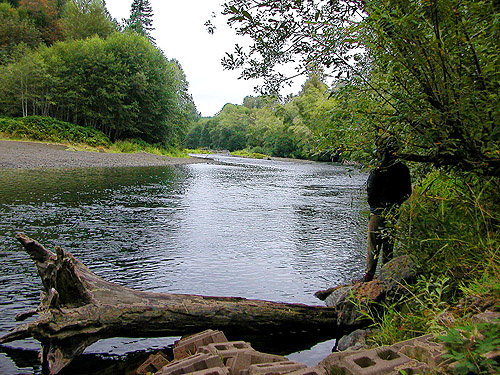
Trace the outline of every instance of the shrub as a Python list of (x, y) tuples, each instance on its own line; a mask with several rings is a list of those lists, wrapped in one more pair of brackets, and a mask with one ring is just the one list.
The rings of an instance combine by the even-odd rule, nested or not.
[(399, 222), (401, 226), (401, 245), (418, 263), (422, 273), (426, 275), (443, 275), (450, 278), (450, 282), (456, 291), (462, 283), (467, 284), (482, 277), (487, 270), (498, 266), (498, 261), (492, 265), (492, 259), (498, 259), (498, 251), (500, 247), (500, 202), (498, 198), (499, 184), (498, 177), (487, 179), (470, 174), (447, 174), (437, 171), (430, 174), (417, 186), (409, 204), (405, 206)]
[(458, 327), (448, 330), (445, 335), (438, 336), (438, 339), (444, 342), (447, 352), (444, 357), (453, 361), (453, 373), (458, 375), (481, 374), (498, 374), (500, 371), (500, 365), (492, 358), (488, 358), (485, 354), (497, 350), (500, 345), (500, 320), (492, 323), (475, 324)]
[(19, 118), (0, 118), (0, 132), (4, 133), (10, 136), (18, 138), (26, 138), (39, 141), (60, 142), (67, 142), (75, 144), (87, 144), (94, 147), (102, 146), (106, 147), (110, 145), (110, 140), (101, 132), (92, 128), (83, 127), (49, 117), (35, 116), (30, 116)]

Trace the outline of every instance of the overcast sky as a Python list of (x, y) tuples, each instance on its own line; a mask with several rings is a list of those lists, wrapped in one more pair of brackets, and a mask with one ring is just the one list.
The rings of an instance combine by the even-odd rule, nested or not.
[[(237, 79), (240, 72), (223, 70), (220, 62), (225, 53), (233, 51), (235, 43), (243, 44), (241, 38), (234, 35), (234, 31), (227, 26), (223, 18), (219, 17), (215, 23), (217, 29), (214, 35), (208, 34), (204, 23), (211, 18), (213, 12), (220, 14), (221, 5), (225, 0), (178, 0), (174, 1), (158, 0), (149, 0), (154, 12), (153, 26), (155, 30), (151, 33), (158, 45), (164, 52), (168, 58), (175, 58), (180, 62), (190, 86), (189, 91), (193, 98), (199, 112), (204, 116), (212, 116), (221, 110), (225, 103), (242, 104), (244, 97), (248, 95), (256, 95), (252, 89), (259, 83), (254, 80), (246, 81)], [(129, 17), (132, 0), (106, 0), (107, 7), (112, 16), (118, 20)]]

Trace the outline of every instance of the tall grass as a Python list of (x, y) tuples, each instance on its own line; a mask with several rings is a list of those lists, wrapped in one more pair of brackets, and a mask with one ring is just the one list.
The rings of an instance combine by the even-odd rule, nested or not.
[(149, 144), (143, 140), (137, 139), (130, 139), (126, 140), (121, 140), (117, 141), (109, 147), (110, 152), (131, 153), (135, 153), (142, 152), (165, 156), (172, 157), (188, 157), (187, 152), (176, 148), (166, 148), (158, 144), (154, 145)]
[(499, 264), (498, 259), (500, 247), (500, 202), (498, 193), (500, 186), (498, 178), (485, 178), (470, 174), (448, 174), (436, 171), (427, 176), (416, 189), (414, 196), (403, 211), (400, 221), (401, 229), (401, 248), (416, 260), (419, 265), (421, 273), (425, 275), (442, 275), (449, 277), (453, 290), (460, 290), (460, 285), (479, 280), (487, 272), (497, 272)]

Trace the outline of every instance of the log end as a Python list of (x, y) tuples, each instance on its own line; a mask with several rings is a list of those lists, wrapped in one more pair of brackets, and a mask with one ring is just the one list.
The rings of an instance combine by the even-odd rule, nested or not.
[(44, 248), (44, 247), (34, 240), (22, 233), (17, 233), (16, 236), (17, 239), (25, 249), (33, 260), (38, 264), (41, 263), (45, 263), (49, 260), (54, 258), (56, 256), (52, 252)]

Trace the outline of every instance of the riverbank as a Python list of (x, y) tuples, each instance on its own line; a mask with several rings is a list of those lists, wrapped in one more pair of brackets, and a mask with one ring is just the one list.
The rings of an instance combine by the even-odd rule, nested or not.
[(210, 162), (210, 160), (192, 157), (182, 158), (177, 158), (158, 155), (143, 152), (130, 154), (128, 153), (113, 153), (82, 151), (76, 151), (64, 145), (22, 141), (0, 140), (0, 169), (24, 169), (47, 168), (77, 168), (100, 167), (131, 167), (148, 166), (181, 165), (197, 163), (205, 163)]

